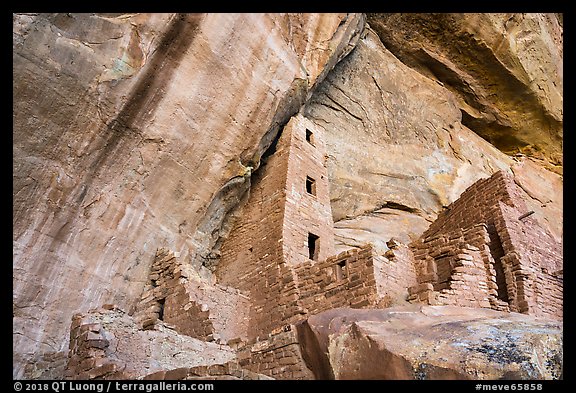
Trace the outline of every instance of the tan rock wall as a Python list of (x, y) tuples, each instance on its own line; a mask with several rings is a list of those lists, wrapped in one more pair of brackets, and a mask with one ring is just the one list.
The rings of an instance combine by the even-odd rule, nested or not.
[(63, 333), (73, 313), (105, 303), (116, 303), (128, 310), (135, 306), (157, 249), (161, 245), (175, 251), (209, 276), (201, 264), (209, 265), (212, 248), (221, 236), (222, 222), (247, 188), (248, 166), (257, 167), (262, 153), (272, 142), (280, 125), (297, 112), (306, 97), (334, 64), (353, 48), (365, 19), (359, 14), (325, 14), (303, 15), (269, 14), (13, 14), (14, 117), (13, 208), (14, 275), (14, 377), (22, 377), (24, 364), (47, 352), (65, 351), (68, 339)]
[(459, 108), (462, 112), (462, 123), (506, 153), (513, 154), (521, 151), (528, 155), (545, 160), (548, 168), (561, 173), (562, 167), (563, 101), (563, 29), (556, 14), (534, 13), (397, 13), (393, 14), (370, 14), (367, 19), (386, 47), (404, 63), (441, 84), (453, 93)]

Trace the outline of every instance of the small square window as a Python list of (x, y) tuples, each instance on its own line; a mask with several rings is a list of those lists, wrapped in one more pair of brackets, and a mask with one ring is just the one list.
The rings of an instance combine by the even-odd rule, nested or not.
[(312, 178), (308, 176), (306, 178), (306, 192), (312, 195), (316, 195), (316, 188), (315, 179)]
[(308, 129), (306, 129), (306, 141), (309, 143), (314, 146), (314, 136), (312, 132)]
[(342, 261), (337, 263), (334, 265), (334, 270), (336, 281), (338, 281), (342, 280), (346, 277), (347, 277), (346, 261)]

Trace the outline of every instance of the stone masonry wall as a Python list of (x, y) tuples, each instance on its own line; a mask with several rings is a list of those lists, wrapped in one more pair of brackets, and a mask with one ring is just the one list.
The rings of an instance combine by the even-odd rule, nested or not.
[(141, 299), (136, 308), (135, 317), (141, 324), (143, 328), (152, 328), (157, 321), (161, 320), (173, 326), (179, 333), (204, 340), (224, 342), (238, 337), (247, 339), (247, 315), (249, 307), (248, 298), (237, 289), (220, 285), (213, 285), (200, 278), (191, 267), (183, 262), (172, 252), (166, 249), (159, 249), (153, 262), (148, 282), (143, 292)]
[(532, 216), (520, 219), (517, 210), (500, 202), (499, 207), (501, 214), (496, 222), (496, 226), (502, 234), (502, 243), (504, 248), (510, 251), (502, 258), (505, 265), (509, 296), (517, 311), (556, 319), (563, 319), (563, 258), (562, 245), (555, 240), (552, 235), (543, 229)]
[[(318, 252), (315, 260), (324, 260), (335, 253), (334, 240), (334, 233), (330, 197), (328, 174), (325, 164), (325, 144), (321, 129), (302, 116), (296, 116), (289, 122), (284, 131), (290, 133), (290, 147), (286, 175), (286, 199), (283, 226), (283, 245), (285, 261), (294, 266), (299, 265), (309, 260), (308, 232), (319, 237)], [(313, 194), (307, 192), (306, 185), (307, 177), (314, 179)], [(309, 143), (306, 139), (307, 132), (311, 134)]]
[(216, 364), (208, 366), (183, 367), (165, 371), (160, 371), (144, 376), (141, 380), (271, 380), (271, 377), (244, 369), (236, 362), (227, 362), (223, 364)]
[(459, 229), (412, 243), (414, 253), (417, 275), (417, 280), (419, 285), (409, 288), (410, 301), (424, 302), (428, 304), (449, 305), (456, 305), (472, 307), (486, 307), (509, 312), (508, 304), (498, 298), (498, 288), (496, 279), (495, 262), (489, 248), (490, 238), (485, 224), (478, 224), (464, 230)]
[(126, 379), (130, 376), (123, 372), (124, 364), (108, 357), (106, 351), (110, 344), (109, 336), (105, 331), (100, 323), (86, 320), (82, 314), (77, 314), (73, 316), (70, 332), (69, 355), (68, 365), (66, 369), (65, 376), (72, 379), (90, 380), (91, 379)]
[(330, 309), (340, 307), (362, 308), (369, 307), (387, 307), (394, 302), (401, 303), (407, 300), (407, 287), (416, 284), (416, 276), (411, 252), (404, 246), (396, 255), (389, 253), (390, 259), (377, 254), (371, 245), (367, 244), (358, 249), (351, 249), (330, 257), (323, 261), (314, 263), (310, 261), (297, 267), (300, 301), (307, 314), (315, 314)]
[[(321, 132), (301, 116), (295, 116), (285, 126), (272, 154), (263, 160), (262, 166), (254, 175), (249, 197), (245, 201), (238, 219), (221, 248), (221, 257), (216, 270), (217, 281), (221, 284), (235, 287), (248, 293), (251, 303), (249, 337), (253, 338), (266, 334), (276, 327), (295, 322), (306, 314), (298, 300), (300, 296), (294, 266), (309, 260), (308, 233), (319, 236), (318, 253), (314, 256), (320, 261), (333, 253), (333, 232), (329, 198), (327, 172), (324, 166), (323, 146)], [(307, 192), (306, 177), (314, 178), (312, 190), (316, 195)], [(306, 140), (306, 130), (312, 131), (314, 146)]]
[(373, 263), (373, 250), (369, 244), (360, 249), (353, 249), (345, 251), (336, 256), (329, 257), (325, 260), (314, 264), (310, 261), (296, 267), (298, 278), (301, 304), (308, 314), (315, 314), (332, 308), (345, 307), (360, 308), (377, 304), (378, 300)]
[(65, 374), (67, 378), (78, 379), (136, 379), (155, 372), (185, 367), (206, 366), (221, 364), (235, 360), (236, 356), (232, 348), (224, 345), (203, 341), (184, 335), (179, 334), (161, 321), (154, 324), (153, 329), (143, 329), (130, 315), (112, 305), (104, 305), (103, 307), (74, 315), (71, 325), (68, 361)]
[(450, 232), (460, 229), (465, 229), (477, 224), (484, 223), (488, 225), (493, 225), (496, 217), (498, 216), (498, 202), (501, 201), (509, 205), (516, 205), (518, 209), (523, 210), (520, 214), (526, 213), (526, 207), (522, 199), (514, 189), (514, 183), (511, 175), (500, 170), (489, 178), (479, 180), (472, 185), (462, 193), (458, 199), (449, 205), (445, 211), (441, 212), (437, 218), (423, 234), (422, 238), (426, 239), (438, 234)]
[(289, 306), (281, 307), (279, 301), (281, 294), (295, 290), (296, 284), (289, 269), (284, 262), (282, 241), (283, 231), (284, 209), (286, 197), (286, 176), (288, 161), (290, 135), (285, 128), (277, 144), (275, 153), (264, 159), (261, 167), (252, 177), (252, 185), (249, 196), (242, 207), (237, 221), (233, 226), (227, 239), (222, 243), (220, 260), (215, 271), (218, 283), (228, 286), (232, 286), (246, 292), (251, 302), (249, 317), (248, 337), (253, 338), (267, 333), (280, 324), (282, 320), (297, 313), (295, 309), (296, 300)]
[[(489, 178), (480, 180), (470, 187), (442, 213), (418, 241), (412, 245), (414, 252), (420, 284), (436, 283), (439, 277), (434, 277), (434, 259), (442, 257), (441, 253), (449, 253), (443, 257), (453, 258), (462, 247), (462, 235), (467, 244), (477, 247), (484, 264), (490, 307), (498, 310), (513, 311), (562, 319), (562, 293), (563, 289), (562, 272), (563, 260), (562, 245), (531, 216), (526, 207), (522, 190), (516, 184), (511, 174), (500, 171)], [(411, 300), (439, 301), (426, 284), (411, 290)], [(467, 274), (464, 278), (472, 279), (475, 274)], [(451, 269), (455, 268), (455, 261), (451, 260)], [(441, 301), (451, 301), (449, 296)], [(479, 275), (475, 280), (482, 280)]]
[(256, 340), (245, 344), (238, 349), (238, 362), (240, 366), (248, 370), (270, 376), (276, 379), (314, 379), (314, 374), (307, 366), (302, 355), (297, 333), (295, 325), (286, 325), (272, 331), (271, 333)]

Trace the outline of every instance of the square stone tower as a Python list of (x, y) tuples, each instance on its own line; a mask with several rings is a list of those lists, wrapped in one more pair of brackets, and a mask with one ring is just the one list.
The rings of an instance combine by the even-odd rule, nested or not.
[(321, 130), (304, 117), (297, 115), (288, 122), (275, 146), (271, 147), (270, 154), (262, 159), (262, 167), (253, 175), (250, 194), (239, 212), (239, 217), (221, 248), (221, 257), (216, 272), (217, 281), (221, 284), (237, 288), (248, 294), (252, 305), (249, 317), (249, 336), (255, 337), (261, 334), (266, 334), (279, 326), (297, 321), (306, 312), (301, 306), (298, 279), (294, 269), (303, 262), (324, 260), (334, 253), (334, 230), (330, 204), (328, 176), (325, 164), (325, 147)]

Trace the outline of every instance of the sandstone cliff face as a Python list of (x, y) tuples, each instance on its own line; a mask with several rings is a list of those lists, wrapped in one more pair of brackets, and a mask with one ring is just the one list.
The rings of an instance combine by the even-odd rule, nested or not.
[[(13, 18), (13, 199), (13, 343), (14, 378), (40, 376), (44, 370), (29, 371), (25, 364), (48, 362), (68, 348), (67, 329), (73, 314), (111, 302), (131, 312), (141, 292), (158, 246), (176, 251), (207, 279), (211, 273), (203, 266), (217, 263), (219, 243), (264, 154), (290, 116), (299, 111), (325, 130), (332, 204), (338, 251), (370, 241), (383, 248), (391, 236), (407, 241), (419, 236), (444, 207), (457, 198), (471, 183), (500, 169), (510, 169), (529, 198), (538, 220), (562, 238), (562, 27), (555, 15), (434, 15), (286, 14), (15, 14)], [(527, 156), (506, 155), (520, 151)]]
[(562, 372), (563, 341), (561, 324), (515, 313), (504, 313), (493, 310), (446, 306), (412, 306), (377, 310), (333, 309), (309, 318), (301, 329), (304, 340), (304, 349), (311, 363), (316, 365), (316, 372), (320, 377), (338, 379), (435, 380), (472, 379), (476, 380), (517, 379), (558, 379)]
[[(501, 169), (514, 168), (515, 173), (524, 172), (533, 181), (526, 181), (525, 189), (531, 196), (532, 204), (544, 224), (560, 238), (561, 233), (562, 189), (562, 177), (549, 171), (521, 171), (527, 166), (540, 168), (532, 158), (507, 156), (466, 126), (462, 116), (458, 97), (444, 86), (402, 63), (382, 44), (375, 33), (369, 29), (353, 52), (335, 67), (306, 106), (306, 114), (317, 124), (325, 129), (329, 157), (328, 164), (337, 245), (340, 251), (370, 240), (385, 248), (384, 242), (394, 236), (408, 242), (419, 236), (442, 209), (454, 200), (477, 179), (488, 176)], [(534, 194), (547, 193), (547, 197), (534, 198)]]
[(188, 256), (198, 269), (218, 237), (223, 218), (249, 186), (249, 175), (283, 123), (298, 109), (321, 78), (352, 48), (364, 23), (364, 16), (339, 14), (305, 15), (218, 14), (198, 15), (146, 14), (127, 15), (28, 14), (14, 16), (13, 64), (14, 68), (13, 224), (14, 234), (14, 376), (23, 377), (24, 365), (40, 353), (64, 351), (68, 342), (64, 333), (73, 312), (109, 302), (130, 310), (140, 293), (156, 248), (163, 244)]
[(563, 68), (562, 25), (556, 14), (471, 14), (370, 14), (368, 20), (388, 49), (404, 63), (435, 80), (443, 83), (446, 88), (455, 93), (464, 124), (503, 151), (510, 153), (522, 152), (543, 160), (548, 168), (560, 172), (562, 163), (563, 83)]

